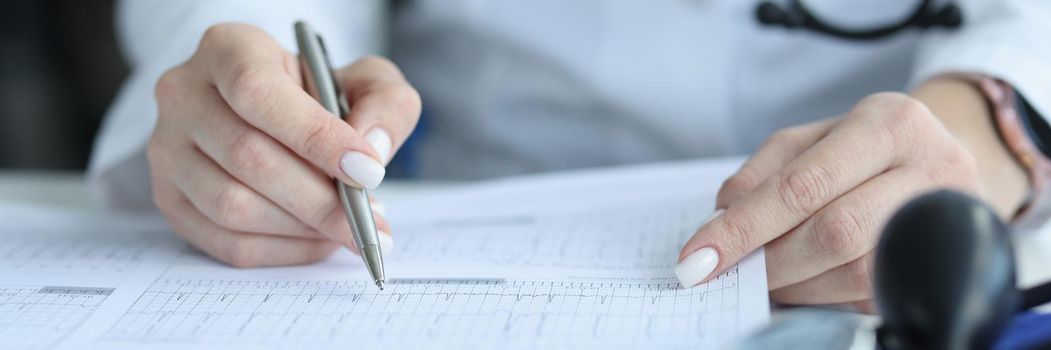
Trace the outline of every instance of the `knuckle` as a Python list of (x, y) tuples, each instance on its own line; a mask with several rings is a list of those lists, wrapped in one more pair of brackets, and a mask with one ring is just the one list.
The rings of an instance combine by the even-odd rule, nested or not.
[(236, 230), (245, 228), (254, 218), (253, 203), (251, 198), (243, 188), (236, 186), (229, 186), (217, 192), (214, 200), (215, 212), (213, 213), (218, 224), (227, 228)]
[(753, 248), (758, 246), (755, 241), (754, 237), (755, 231), (749, 222), (730, 218), (726, 218), (718, 222), (721, 222), (721, 231), (725, 233), (726, 240), (719, 245), (722, 249), (721, 254), (739, 254), (735, 257), (729, 256), (720, 257), (720, 259), (736, 259), (751, 251)]
[(327, 225), (338, 225), (341, 217), (344, 215), (340, 202), (334, 197), (330, 200), (325, 201), (321, 208), (318, 210), (314, 211), (314, 217), (310, 218), (311, 222), (307, 224), (320, 230)]
[(826, 256), (839, 257), (851, 256), (862, 247), (863, 224), (856, 214), (846, 209), (830, 209), (830, 211), (817, 216), (814, 230), (811, 234), (814, 241), (814, 245), (820, 253)]
[(973, 154), (961, 145), (957, 144), (944, 151), (941, 166), (936, 166), (932, 167), (930, 176), (935, 182), (949, 185), (958, 186), (965, 189), (978, 187), (980, 183), (980, 177), (977, 159)]
[(211, 25), (204, 32), (201, 41), (203, 45), (209, 45), (225, 41), (230, 36), (230, 32), (234, 29), (233, 25), (226, 23)]
[(785, 173), (779, 180), (777, 191), (780, 201), (790, 210), (800, 213), (812, 213), (824, 205), (831, 194), (832, 177), (826, 169), (816, 166), (810, 166), (784, 172)]
[(154, 97), (160, 108), (168, 102), (175, 100), (182, 83), (178, 67), (166, 71), (158, 78), (154, 86)]
[(241, 133), (234, 138), (228, 150), (228, 157), (233, 168), (260, 174), (271, 174), (275, 169), (273, 162), (274, 158), (266, 150), (264, 146), (266, 136), (259, 132), (249, 130)]
[(890, 108), (884, 120), (884, 126), (888, 134), (892, 136), (895, 141), (903, 141), (907, 139), (921, 131), (933, 126), (932, 122), (936, 122), (934, 117), (923, 103), (906, 95), (899, 93), (881, 93), (881, 102)]
[(162, 156), (163, 151), (155, 132), (155, 133), (149, 140), (146, 146), (145, 150), (145, 154), (147, 161), (151, 168), (151, 169), (156, 168), (161, 166), (162, 162), (166, 157)]
[(866, 256), (850, 263), (846, 267), (846, 281), (848, 288), (858, 293), (862, 293), (861, 297), (867, 297), (871, 295), (872, 291), (872, 274), (873, 262), (871, 257)]
[(332, 252), (339, 248), (338, 246), (325, 243), (319, 243), (310, 247), (306, 255), (307, 262), (315, 262), (323, 260), (333, 253)]
[(261, 104), (264, 101), (268, 100), (274, 83), (274, 80), (270, 73), (255, 63), (250, 61), (241, 61), (233, 65), (230, 76), (231, 104), (244, 106)]
[(215, 48), (242, 41), (239, 39), (241, 36), (259, 33), (259, 29), (251, 25), (240, 23), (219, 23), (206, 28), (201, 38), (201, 46), (204, 48)]
[(978, 167), (977, 160), (973, 153), (967, 150), (964, 146), (953, 140), (953, 145), (946, 153), (947, 162), (965, 170), (976, 171)]
[[(158, 210), (167, 215), (170, 216), (174, 215), (175, 212), (174, 207), (174, 201), (167, 192), (159, 191), (157, 189), (157, 185), (153, 185), (152, 197), (152, 201), (154, 205)], [(155, 177), (154, 182), (159, 181)]]
[(409, 85), (404, 83), (400, 83), (384, 88), (383, 94), (389, 97), (400, 116), (417, 116), (420, 112), (422, 108), (422, 102), (419, 93)]
[(755, 170), (751, 166), (745, 165), (734, 174), (724, 181), (720, 189), (718, 196), (720, 198), (725, 198), (731, 196), (738, 196), (749, 191), (757, 185), (759, 180), (757, 178)]
[(248, 268), (260, 266), (261, 262), (259, 257), (253, 240), (248, 238), (238, 237), (221, 249), (220, 258), (232, 266), (239, 268)]
[(356, 64), (359, 64), (370, 69), (389, 71), (400, 72), (396, 65), (391, 61), (383, 57), (374, 55), (369, 55), (359, 59)]
[(895, 115), (905, 117), (914, 122), (920, 122), (929, 121), (931, 118), (928, 118), (931, 114), (925, 104), (916, 99), (903, 94), (897, 93), (895, 98), (896, 104)]
[(156, 129), (147, 142), (144, 152), (148, 167), (153, 177), (157, 177), (162, 174), (168, 173), (168, 170), (173, 166), (173, 162), (172, 158), (174, 153), (180, 150), (175, 146), (171, 145), (171, 142), (166, 142)]
[(298, 138), (296, 149), (301, 152), (303, 156), (318, 160), (322, 159), (328, 144), (337, 140), (337, 125), (333, 122), (338, 120), (331, 118), (324, 109), (319, 107), (313, 112), (309, 113), (305, 121), (305, 125), (302, 136)]

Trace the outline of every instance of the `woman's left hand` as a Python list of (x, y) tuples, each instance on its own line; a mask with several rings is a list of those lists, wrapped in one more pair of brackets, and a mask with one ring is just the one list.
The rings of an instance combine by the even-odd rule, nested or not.
[(883, 225), (900, 205), (919, 194), (938, 188), (950, 188), (978, 196), (982, 193), (975, 157), (924, 104), (909, 96), (896, 93), (879, 93), (863, 99), (845, 116), (781, 130), (773, 135), (720, 189), (716, 207), (722, 211), (696, 232), (683, 248), (675, 272), (684, 286), (689, 287), (713, 278), (759, 247), (766, 245), (767, 276), (772, 299), (785, 304), (826, 304), (849, 303), (871, 312), (871, 270), (874, 249)]

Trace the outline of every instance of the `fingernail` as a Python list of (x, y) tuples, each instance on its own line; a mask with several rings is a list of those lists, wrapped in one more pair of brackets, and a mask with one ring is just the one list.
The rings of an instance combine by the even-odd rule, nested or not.
[(377, 152), (382, 163), (386, 163), (389, 159), (390, 154), (392, 147), (392, 142), (389, 134), (382, 129), (377, 127), (369, 131), (365, 136), (367, 141)]
[(377, 202), (371, 202), (370, 206), (373, 212), (378, 214), (382, 216), (386, 216), (387, 212), (387, 208), (383, 203)]
[(340, 163), (341, 170), (354, 181), (366, 189), (372, 189), (378, 186), (382, 181), (385, 175), (385, 168), (374, 159), (360, 152), (347, 152), (342, 157)]
[(393, 250), (394, 241), (389, 233), (383, 231), (379, 231), (378, 237), (382, 254), (386, 256)]
[(708, 247), (697, 250), (688, 256), (674, 268), (674, 272), (680, 283), (685, 288), (689, 288), (695, 286), (706, 278), (711, 274), (718, 264), (719, 260), (718, 254), (714, 248)]

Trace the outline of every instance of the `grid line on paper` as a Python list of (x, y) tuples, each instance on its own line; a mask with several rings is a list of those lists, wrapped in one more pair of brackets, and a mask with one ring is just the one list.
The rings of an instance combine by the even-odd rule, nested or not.
[[(206, 342), (264, 342), (270, 344), (296, 344), (347, 340), (370, 341), (380, 344), (423, 344), (435, 341), (550, 342), (554, 343), (584, 341), (591, 343), (638, 341), (709, 344), (736, 332), (736, 320), (732, 319), (737, 300), (736, 267), (705, 285), (690, 289), (679, 289), (674, 281), (643, 283), (506, 280), (495, 281), (475, 280), (392, 284), (384, 291), (375, 290), (369, 281), (271, 281), (173, 278), (159, 278), (144, 294), (104, 335), (100, 341), (142, 343), (174, 341), (183, 343)], [(165, 300), (159, 307), (156, 300)]]
[(49, 232), (31, 232), (34, 234), (5, 237), (5, 244), (0, 247), (0, 270), (27, 272), (34, 271), (81, 273), (97, 273), (128, 274), (144, 260), (144, 254), (156, 244), (157, 238), (150, 235), (109, 235), (95, 234), (73, 235), (60, 235)]
[(69, 287), (45, 286), (41, 287), (19, 286), (0, 286), (0, 343), (7, 349), (41, 349), (53, 347), (81, 325), (99, 306), (113, 290), (109, 288)]
[(409, 237), (399, 241), (391, 255), (398, 257), (398, 262), (407, 265), (482, 265), (521, 268), (591, 269), (614, 270), (668, 270), (674, 266), (675, 260), (667, 258), (677, 256), (683, 243), (694, 234), (711, 206), (692, 197), (661, 198), (661, 205), (648, 205), (642, 204), (625, 207), (599, 208), (547, 215), (539, 214), (526, 220), (497, 220), (487, 217), (479, 221), (461, 220), (442, 224), (426, 223), (412, 223), (399, 227), (400, 237)]

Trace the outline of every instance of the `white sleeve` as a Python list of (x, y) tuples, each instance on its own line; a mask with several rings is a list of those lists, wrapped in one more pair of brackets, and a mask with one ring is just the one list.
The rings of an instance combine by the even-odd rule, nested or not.
[(969, 0), (958, 2), (964, 15), (963, 25), (955, 31), (934, 29), (922, 40), (912, 79), (913, 86), (940, 74), (954, 72), (979, 73), (1005, 80), (1023, 94), (1030, 103), (1045, 117), (1051, 117), (1051, 37), (1051, 1), (1043, 0)]
[(380, 0), (331, 1), (327, 0), (292, 1), (264, 0), (210, 0), (206, 1), (122, 0), (117, 7), (118, 38), (131, 71), (107, 113), (96, 139), (88, 171), (88, 188), (99, 202), (113, 208), (131, 210), (152, 210), (151, 189), (144, 148), (155, 124), (157, 112), (153, 94), (154, 83), (164, 71), (183, 62), (191, 56), (206, 28), (221, 22), (243, 22), (261, 27), (289, 50), (295, 52), (293, 22), (298, 19), (308, 20), (326, 39), (327, 48), (334, 65), (342, 65), (363, 54), (377, 53), (382, 49), (385, 25), (385, 4)]

